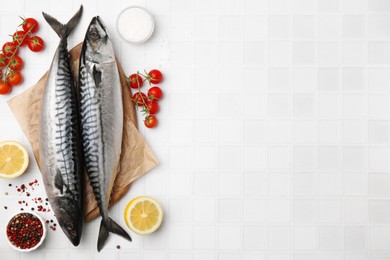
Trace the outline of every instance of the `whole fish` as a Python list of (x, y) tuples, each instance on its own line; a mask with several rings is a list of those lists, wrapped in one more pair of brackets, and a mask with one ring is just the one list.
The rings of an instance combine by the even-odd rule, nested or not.
[(44, 18), (50, 25), (60, 38), (60, 42), (53, 59), (47, 78), (41, 102), (40, 127), (40, 140), (39, 144), (40, 154), (40, 163), (45, 189), (51, 206), (54, 212), (60, 226), (73, 245), (78, 246), (82, 232), (83, 218), (83, 165), (80, 127), (77, 96), (70, 66), (69, 55), (67, 48), (67, 39), (69, 35), (78, 23), (82, 14), (82, 5), (78, 12), (71, 18), (67, 24), (62, 24), (48, 14), (43, 13)]
[(84, 41), (80, 57), (79, 77), (80, 91), (80, 100), (79, 104), (80, 110), (82, 137), (86, 168), (102, 218), (100, 227), (97, 247), (99, 252), (103, 247), (110, 232), (115, 233), (131, 241), (131, 239), (127, 232), (108, 216), (108, 205), (113, 185), (117, 172), (121, 151), (123, 124), (123, 111), (121, 85), (113, 46), (106, 29), (106, 28), (99, 16), (93, 18), (87, 30)]

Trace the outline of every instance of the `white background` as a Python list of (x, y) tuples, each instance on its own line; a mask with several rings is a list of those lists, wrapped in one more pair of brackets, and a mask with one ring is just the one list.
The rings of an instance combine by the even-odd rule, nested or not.
[[(126, 203), (136, 195), (152, 195), (162, 202), (166, 215), (162, 228), (155, 234), (145, 237), (132, 234), (133, 240), (131, 244), (114, 235), (101, 253), (95, 252), (99, 220), (86, 225), (81, 245), (74, 249), (60, 231), (50, 231), (44, 247), (31, 254), (18, 254), (8, 247), (4, 237), (0, 235), (0, 259), (66, 259), (221, 260), (337, 260), (390, 259), (390, 128), (390, 0), (173, 0), (103, 1), (84, 1), (85, 10), (81, 23), (69, 39), (70, 47), (81, 41), (91, 17), (98, 13), (107, 24), (119, 58), (128, 74), (138, 70), (160, 68), (166, 77), (161, 86), (165, 93), (159, 115), (160, 125), (155, 130), (145, 130), (140, 121), (140, 129), (160, 160), (160, 165), (134, 184), (127, 196), (109, 213), (124, 226), (122, 215)], [(1, 1), (0, 5), (0, 39), (3, 43), (19, 23), (18, 15), (37, 17), (42, 26), (39, 34), (48, 42), (44, 53), (21, 52), (26, 64), (24, 71), (25, 82), (8, 96), (0, 98), (0, 140), (17, 139), (31, 149), (5, 101), (34, 84), (48, 68), (59, 39), (43, 20), (40, 12), (44, 10), (62, 21), (67, 21), (79, 7), (81, 1)], [(131, 45), (121, 40), (115, 29), (116, 18), (123, 8), (135, 4), (144, 6), (156, 16), (156, 30), (153, 38), (144, 45)], [(0, 180), (0, 225), (3, 232), (6, 219), (19, 208), (16, 202), (20, 198), (5, 180)], [(13, 183), (27, 182), (40, 176), (34, 161), (28, 172)], [(42, 185), (33, 195), (44, 192)]]

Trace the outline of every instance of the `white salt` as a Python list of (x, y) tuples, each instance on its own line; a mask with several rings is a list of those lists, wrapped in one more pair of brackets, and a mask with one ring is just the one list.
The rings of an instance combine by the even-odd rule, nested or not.
[(154, 28), (154, 22), (153, 18), (149, 12), (144, 9), (140, 7), (131, 7), (124, 10), (119, 16), (117, 22), (117, 29), (122, 38), (129, 42), (136, 43), (140, 43), (145, 41), (152, 35)]

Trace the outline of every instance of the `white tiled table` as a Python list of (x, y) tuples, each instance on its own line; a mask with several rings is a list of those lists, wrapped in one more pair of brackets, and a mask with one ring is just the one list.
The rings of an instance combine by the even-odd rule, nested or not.
[[(75, 249), (59, 231), (50, 232), (44, 247), (31, 254), (19, 254), (9, 249), (4, 237), (0, 235), (0, 259), (36, 259), (77, 260), (81, 259), (194, 260), (337, 260), (390, 259), (390, 1), (382, 0), (161, 0), (110, 1), (84, 1), (85, 11), (81, 23), (71, 37), (70, 47), (81, 41), (91, 17), (98, 13), (107, 24), (123, 66), (129, 74), (137, 70), (160, 68), (167, 77), (161, 86), (166, 95), (161, 103), (160, 124), (156, 130), (141, 130), (161, 162), (158, 167), (136, 182), (126, 197), (109, 213), (123, 225), (122, 212), (127, 201), (138, 195), (152, 195), (162, 202), (166, 215), (164, 225), (156, 234), (144, 237), (132, 234), (134, 242), (130, 244), (114, 235), (101, 253), (95, 252), (99, 220), (87, 225), (81, 245)], [(28, 143), (6, 104), (6, 100), (34, 84), (49, 66), (58, 39), (39, 14), (43, 10), (65, 22), (79, 7), (81, 1), (11, 1), (0, 0), (0, 41), (4, 41), (19, 22), (18, 15), (37, 17), (42, 27), (39, 33), (47, 42), (47, 49), (42, 54), (22, 53), (26, 60), (25, 83), (9, 96), (0, 98), (0, 140), (13, 139)], [(134, 4), (146, 6), (156, 17), (156, 32), (152, 40), (142, 45), (130, 45), (121, 40), (115, 30), (115, 19), (123, 8)], [(18, 208), (16, 201), (21, 198), (8, 187), (8, 182), (0, 179), (0, 225)], [(40, 177), (36, 164), (32, 162), (27, 174), (15, 181), (15, 185)], [(42, 185), (34, 194), (44, 194)], [(3, 211), (4, 203), (10, 207)]]

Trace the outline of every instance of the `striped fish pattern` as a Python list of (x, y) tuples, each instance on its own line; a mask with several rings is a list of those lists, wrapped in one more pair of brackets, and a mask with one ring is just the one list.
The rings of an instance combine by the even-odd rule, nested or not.
[(123, 124), (123, 112), (121, 86), (113, 47), (104, 25), (100, 17), (94, 17), (89, 26), (84, 41), (81, 53), (79, 71), (80, 99), (79, 108), (80, 106), (81, 126), (85, 163), (90, 182), (102, 217), (97, 246), (99, 252), (102, 249), (111, 231), (131, 241), (131, 239), (127, 232), (108, 216), (108, 205), (113, 185), (117, 172), (121, 151)]
[(47, 14), (43, 13), (43, 16), (60, 38), (60, 42), (53, 59), (47, 78), (41, 103), (40, 128), (40, 141), (39, 145), (40, 153), (40, 164), (45, 188), (50, 204), (63, 231), (75, 247), (79, 244), (82, 232), (83, 216), (83, 165), (80, 127), (77, 96), (70, 66), (69, 55), (67, 47), (67, 39), (72, 30), (79, 22), (82, 12), (82, 6), (67, 24), (63, 25), (54, 18)]

